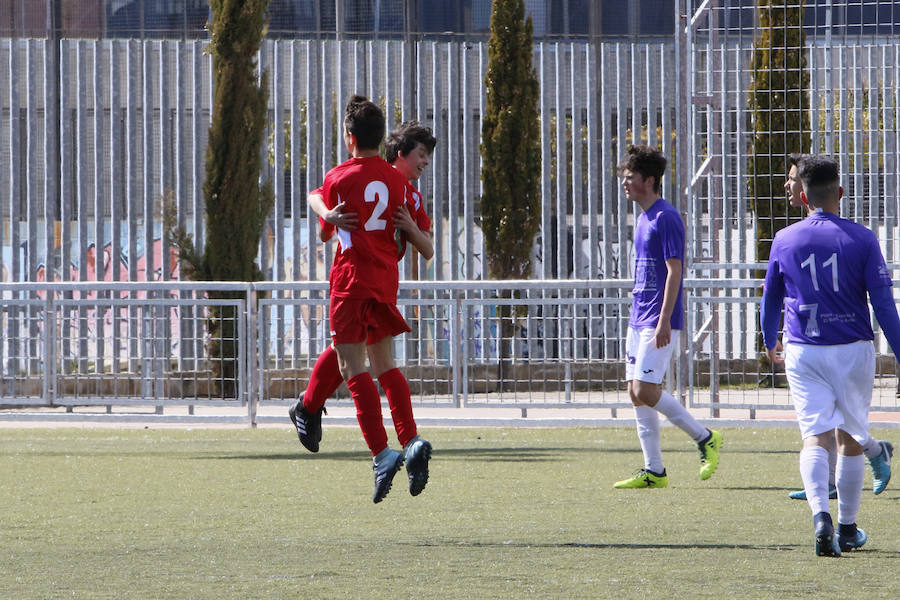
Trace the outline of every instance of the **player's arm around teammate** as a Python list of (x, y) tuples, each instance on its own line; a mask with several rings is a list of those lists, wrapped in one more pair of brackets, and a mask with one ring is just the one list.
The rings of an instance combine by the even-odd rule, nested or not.
[(318, 215), (319, 227), (319, 237), (321, 242), (328, 242), (333, 236), (337, 229), (343, 229), (351, 231), (357, 227), (358, 223), (357, 213), (353, 212), (345, 212), (345, 202), (339, 202), (334, 208), (330, 209), (326, 206), (322, 196), (322, 187), (310, 192), (307, 198), (307, 202), (311, 209)]

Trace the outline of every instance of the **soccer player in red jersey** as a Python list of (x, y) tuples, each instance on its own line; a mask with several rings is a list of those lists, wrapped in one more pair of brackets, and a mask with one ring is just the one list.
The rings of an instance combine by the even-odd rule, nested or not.
[[(310, 195), (310, 206), (324, 219), (338, 225), (339, 248), (331, 271), (331, 315), (333, 347), (325, 351), (317, 363), (310, 387), (328, 392), (312, 407), (310, 389), (289, 413), (306, 448), (316, 452), (321, 434), (321, 414), (325, 399), (345, 378), (355, 403), (361, 428), (374, 457), (375, 483), (374, 501), (379, 502), (389, 491), (393, 477), (406, 459), (412, 495), (420, 494), (427, 480), (427, 464), (431, 451), (430, 443), (418, 437), (413, 419), (408, 383), (392, 363), (391, 344), (393, 336), (410, 330), (395, 305), (398, 283), (396, 228), (409, 228), (410, 240), (421, 243), (424, 235), (426, 255), (433, 253), (429, 237), (419, 229), (405, 206), (406, 201), (415, 202), (404, 176), (377, 156), (377, 148), (383, 136), (384, 117), (377, 105), (355, 96), (347, 106), (344, 139), (352, 158), (329, 172), (319, 194)], [(381, 420), (380, 397), (364, 364), (367, 355), (387, 395), (404, 453), (390, 450)], [(340, 369), (334, 370), (335, 358)]]

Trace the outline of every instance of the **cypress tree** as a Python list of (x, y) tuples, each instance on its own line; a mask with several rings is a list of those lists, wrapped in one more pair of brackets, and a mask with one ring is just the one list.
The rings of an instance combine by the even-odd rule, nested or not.
[[(254, 281), (262, 278), (256, 259), (266, 217), (274, 204), (271, 182), (260, 183), (267, 118), (267, 72), (257, 81), (256, 57), (265, 33), (265, 16), (269, 0), (210, 0), (211, 11), (209, 52), (212, 56), (214, 76), (214, 102), (206, 158), (206, 178), (203, 186), (206, 208), (206, 243), (201, 256), (183, 229), (172, 231), (172, 236), (179, 249), (184, 273), (192, 279), (202, 281)], [(231, 307), (210, 307), (208, 325), (210, 337), (209, 356), (223, 395), (232, 397), (236, 381), (238, 347), (237, 332), (237, 316)], [(210, 298), (241, 298), (241, 293), (211, 292)]]
[(787, 154), (798, 152), (808, 152), (810, 148), (809, 101), (808, 95), (809, 75), (806, 69), (805, 36), (802, 26), (803, 0), (758, 0), (759, 34), (755, 40), (751, 64), (753, 76), (749, 92), (749, 107), (752, 113), (753, 140), (750, 153), (748, 185), (757, 226), (756, 259), (760, 262), (767, 262), (772, 240), (776, 232), (803, 217), (803, 210), (788, 206), (783, 188), (787, 170)]
[(525, 19), (524, 0), (494, 0), (491, 18), (491, 34), (488, 46), (489, 62), (484, 82), (486, 87), (486, 106), (483, 118), (481, 152), (483, 160), (482, 177), (484, 191), (481, 204), (482, 222), (489, 275), (497, 279), (524, 279), (531, 274), (531, 253), (540, 222), (540, 134), (538, 113), (539, 85), (533, 63), (533, 27), (531, 18)]
[[(540, 222), (539, 178), (540, 174), (540, 134), (538, 114), (539, 84), (532, 62), (533, 52), (533, 27), (531, 18), (525, 19), (524, 0), (494, 0), (491, 18), (491, 34), (488, 46), (489, 63), (485, 77), (486, 105), (482, 126), (482, 179), (484, 192), (481, 203), (482, 223), (488, 273), (494, 279), (525, 279), (531, 274), (531, 253)], [(512, 355), (511, 345), (516, 336), (510, 305), (501, 305), (497, 307), (501, 325), (500, 355), (498, 379), (501, 386), (509, 377), (506, 372), (510, 367), (507, 358)], [(510, 291), (504, 291), (502, 297), (511, 297)]]

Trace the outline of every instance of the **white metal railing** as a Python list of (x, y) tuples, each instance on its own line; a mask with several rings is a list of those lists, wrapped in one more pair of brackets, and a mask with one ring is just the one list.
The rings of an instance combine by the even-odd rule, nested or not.
[[(310, 369), (328, 342), (326, 289), (320, 282), (274, 282), (240, 283), (161, 282), (145, 283), (0, 284), (0, 326), (9, 333), (0, 344), (0, 405), (11, 407), (65, 407), (70, 411), (79, 406), (151, 407), (161, 414), (170, 407), (189, 407), (189, 418), (196, 407), (244, 407), (243, 421), (255, 423), (260, 405), (293, 403), (303, 390)], [(540, 281), (506, 281), (402, 282), (398, 303), (414, 331), (395, 340), (395, 357), (410, 382), (416, 406), (547, 408), (625, 408), (631, 405), (624, 391), (623, 347), (630, 303), (631, 281), (544, 280)], [(780, 378), (758, 360), (758, 292), (761, 280), (690, 280), (685, 282), (687, 316), (682, 344), (666, 384), (691, 406), (708, 408), (713, 416), (726, 407), (751, 411), (791, 409)], [(893, 382), (892, 357), (880, 335), (877, 346), (884, 359), (873, 408), (900, 411), (889, 382)], [(207, 333), (206, 322), (213, 307), (233, 310), (233, 338)], [(211, 341), (233, 342), (237, 349), (232, 370), (208, 355)], [(333, 402), (351, 404), (345, 392)]]

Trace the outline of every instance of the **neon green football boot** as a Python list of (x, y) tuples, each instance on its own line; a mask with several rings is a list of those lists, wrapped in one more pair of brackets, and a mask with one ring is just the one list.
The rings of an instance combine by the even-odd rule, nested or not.
[(716, 471), (719, 461), (719, 452), (723, 444), (723, 438), (722, 434), (714, 430), (710, 430), (710, 436), (705, 440), (697, 445), (701, 456), (701, 463), (700, 476), (701, 480), (706, 480)]
[(647, 469), (643, 468), (636, 471), (632, 478), (619, 481), (614, 484), (614, 488), (621, 489), (646, 488), (665, 488), (668, 484), (668, 480), (665, 468), (660, 475)]

